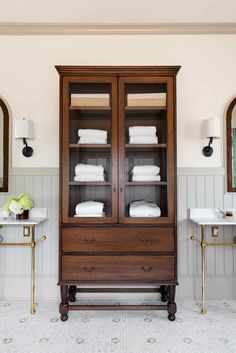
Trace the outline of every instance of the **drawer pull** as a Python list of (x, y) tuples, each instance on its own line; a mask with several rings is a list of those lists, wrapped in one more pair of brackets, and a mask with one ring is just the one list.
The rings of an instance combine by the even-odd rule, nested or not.
[(142, 266), (141, 269), (142, 270), (145, 272), (149, 272), (154, 268), (152, 266), (146, 265), (144, 266)]
[(152, 244), (153, 241), (150, 239), (146, 239), (142, 238), (140, 239), (142, 243), (143, 242), (145, 244)]
[(83, 267), (83, 270), (87, 272), (93, 272), (95, 269), (96, 268), (92, 266), (90, 267), (85, 267), (87, 266)]
[(96, 240), (92, 238), (93, 239), (85, 239), (87, 238), (83, 239), (84, 242), (88, 244), (92, 244), (96, 242)]

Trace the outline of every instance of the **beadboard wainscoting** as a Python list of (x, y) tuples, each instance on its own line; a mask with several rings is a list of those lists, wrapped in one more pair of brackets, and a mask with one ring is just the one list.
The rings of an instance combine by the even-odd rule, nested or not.
[[(236, 195), (226, 193), (224, 168), (178, 168), (178, 175), (178, 259), (179, 285), (177, 289), (177, 297), (182, 298), (198, 299), (201, 295), (201, 274), (200, 247), (189, 238), (193, 234), (197, 234), (200, 238), (200, 230), (195, 225), (188, 221), (188, 209), (197, 207), (202, 208), (207, 207), (236, 208)], [(28, 192), (33, 199), (35, 207), (46, 207), (48, 211), (48, 221), (37, 227), (37, 236), (45, 234), (48, 239), (36, 248), (36, 298), (59, 298), (59, 289), (57, 285), (58, 261), (58, 238), (59, 170), (55, 168), (16, 168), (11, 171), (10, 190), (9, 194), (0, 194), (0, 206), (4, 203), (7, 197), (24, 192)], [(1, 247), (0, 252), (0, 298), (30, 298), (30, 248)], [(206, 292), (207, 298), (219, 298), (236, 299), (236, 259), (235, 248), (212, 248), (208, 247), (206, 251), (207, 283)], [(211, 228), (206, 226), (206, 239), (217, 242), (227, 241), (231, 242), (236, 233), (236, 227), (219, 227), (220, 233), (219, 238), (211, 238)], [(5, 227), (0, 230), (0, 234), (4, 237), (4, 241), (21, 241), (23, 237), (21, 227)]]
[[(0, 205), (2, 206), (8, 197), (22, 193), (28, 193), (32, 198), (34, 202), (34, 207), (43, 207), (47, 208), (48, 214), (48, 221), (36, 227), (36, 238), (46, 234), (47, 239), (36, 247), (36, 297), (55, 298), (60, 294), (57, 286), (58, 258), (58, 226), (59, 204), (59, 168), (12, 168), (11, 173), (9, 193), (0, 193)], [(0, 297), (30, 298), (30, 287), (31, 257), (30, 248), (23, 247), (0, 247)], [(11, 227), (7, 226), (0, 229), (0, 233), (3, 237), (5, 241), (11, 242), (23, 241), (28, 242), (27, 237), (23, 240), (22, 227), (13, 226)]]

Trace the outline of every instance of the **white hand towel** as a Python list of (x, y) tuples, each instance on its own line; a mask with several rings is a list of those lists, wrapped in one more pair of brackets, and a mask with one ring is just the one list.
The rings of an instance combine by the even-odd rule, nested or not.
[(102, 174), (84, 174), (82, 175), (77, 175), (74, 177), (74, 181), (80, 182), (85, 181), (104, 181), (105, 179), (104, 180), (104, 175)]
[(161, 215), (161, 213), (160, 209), (155, 203), (143, 201), (137, 201), (135, 202), (131, 202), (130, 204), (129, 213), (130, 217), (160, 217)]
[(78, 140), (78, 144), (107, 144), (107, 139), (103, 138), (91, 137), (93, 136), (87, 137), (82, 137), (84, 136), (80, 137), (79, 142)]
[(155, 181), (159, 182), (161, 179), (160, 175), (133, 175), (132, 177), (132, 181)]
[(95, 201), (86, 201), (78, 204), (77, 205), (75, 209), (75, 214), (78, 215), (86, 215), (90, 214), (92, 215), (97, 214), (101, 214), (103, 213), (104, 203)]
[(139, 166), (134, 166), (131, 172), (134, 175), (158, 175), (160, 172), (160, 168), (158, 166), (154, 165), (141, 165)]
[(107, 131), (103, 130), (91, 129), (79, 129), (78, 132), (78, 136), (81, 137), (93, 137), (101, 139), (107, 139)]
[(156, 127), (154, 126), (131, 126), (133, 127), (129, 127), (129, 136), (151, 136), (156, 137)]
[(102, 165), (98, 165), (86, 164), (80, 163), (75, 166), (75, 173), (76, 175), (80, 175), (89, 174), (89, 175), (94, 174), (104, 174), (104, 167)]
[(132, 144), (157, 144), (158, 142), (158, 138), (154, 136), (153, 137), (151, 136), (130, 136), (129, 139), (129, 143)]

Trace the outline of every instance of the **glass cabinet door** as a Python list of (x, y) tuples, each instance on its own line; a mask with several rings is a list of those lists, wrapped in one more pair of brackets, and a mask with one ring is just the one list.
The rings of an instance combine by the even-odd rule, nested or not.
[(173, 79), (170, 77), (148, 77), (144, 78), (134, 77), (126, 77), (119, 80), (119, 105), (120, 109), (119, 134), (119, 146), (120, 150), (119, 163), (119, 215), (121, 223), (146, 223), (154, 224), (173, 223), (175, 218), (174, 212), (175, 194), (174, 182), (175, 172), (175, 149), (174, 132), (175, 126), (174, 122), (173, 99)]
[(61, 146), (62, 164), (62, 217), (62, 223), (83, 223), (87, 224), (96, 223), (112, 223), (117, 221), (117, 192), (116, 188), (117, 182), (117, 79), (113, 77), (84, 77), (63, 77), (63, 100), (61, 109), (63, 110), (62, 129)]

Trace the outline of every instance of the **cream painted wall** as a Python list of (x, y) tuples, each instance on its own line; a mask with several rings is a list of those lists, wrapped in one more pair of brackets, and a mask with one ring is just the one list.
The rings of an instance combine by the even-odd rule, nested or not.
[(31, 143), (35, 152), (32, 158), (26, 159), (21, 155), (22, 141), (12, 140), (12, 167), (58, 167), (59, 77), (53, 65), (182, 65), (177, 79), (178, 127), (178, 167), (220, 167), (224, 165), (224, 159), (223, 148), (224, 138), (214, 142), (214, 155), (210, 158), (203, 157), (201, 153), (204, 142), (200, 137), (201, 121), (209, 117), (219, 118), (222, 123), (222, 131), (227, 106), (236, 93), (236, 72), (235, 68), (236, 46), (236, 35), (194, 36), (138, 36), (53, 36), (0, 36), (0, 46), (1, 50), (0, 61), (0, 93), (7, 101), (11, 109), (13, 120), (22, 117), (33, 120), (35, 125), (35, 139)]
[(0, 22), (21, 22), (71, 22), (84, 23), (113, 22), (122, 23), (129, 22), (150, 23), (155, 22), (159, 23), (168, 22), (227, 22), (234, 22), (236, 18), (236, 7), (235, 0), (228, 0), (224, 2), (217, 0), (206, 0), (202, 1), (190, 0), (164, 0), (121, 0), (117, 1), (113, 0), (92, 0), (88, 1), (84, 0), (49, 0), (34, 1), (30, 0), (0, 0)]

